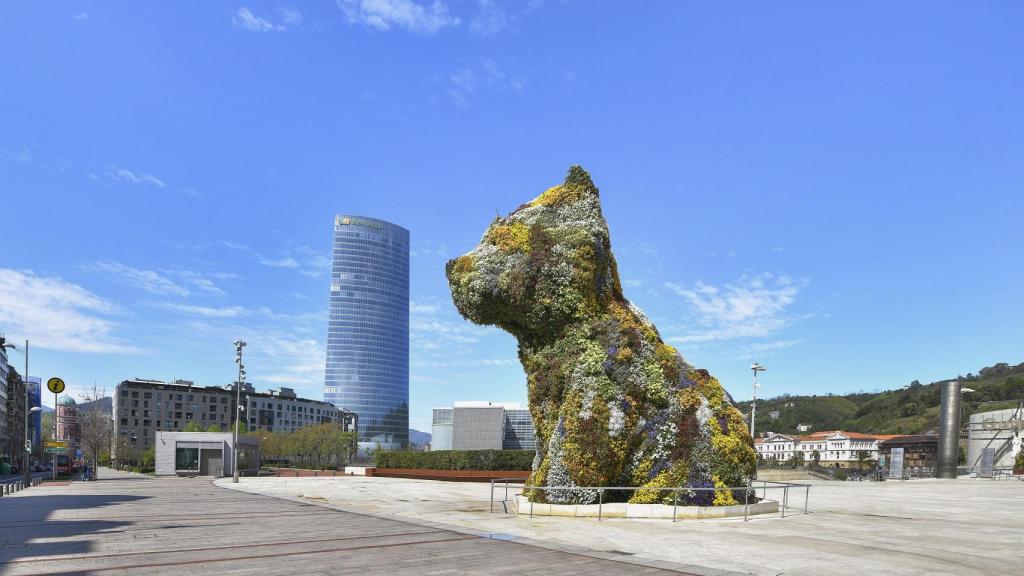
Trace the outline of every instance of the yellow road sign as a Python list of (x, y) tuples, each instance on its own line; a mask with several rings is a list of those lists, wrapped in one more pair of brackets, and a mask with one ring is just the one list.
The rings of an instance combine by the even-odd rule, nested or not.
[(55, 394), (58, 394), (64, 391), (65, 387), (65, 383), (62, 379), (57, 377), (52, 377), (47, 382), (47, 387), (49, 391)]
[(68, 443), (64, 441), (48, 441), (44, 443), (44, 447), (67, 447)]

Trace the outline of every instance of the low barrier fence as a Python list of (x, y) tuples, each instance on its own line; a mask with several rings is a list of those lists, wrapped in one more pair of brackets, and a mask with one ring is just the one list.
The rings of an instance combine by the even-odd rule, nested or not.
[[(798, 497), (802, 493), (804, 500), (802, 514), (808, 514), (810, 484), (764, 481), (752, 481), (749, 486), (733, 487), (602, 487), (527, 486), (523, 478), (499, 478), (491, 481), (490, 502), (490, 513), (494, 513), (495, 489), (504, 490), (504, 498), (500, 500), (506, 514), (510, 487), (517, 487), (523, 490), (519, 493), (512, 496), (524, 495), (527, 490), (538, 490), (546, 493), (555, 492), (578, 492), (597, 491), (598, 521), (602, 521), (602, 511), (605, 500), (605, 495), (607, 491), (622, 492), (651, 491), (660, 493), (671, 492), (673, 499), (672, 522), (676, 521), (680, 493), (684, 493), (685, 498), (696, 492), (711, 492), (712, 500), (715, 492), (730, 491), (734, 494), (741, 491), (744, 495), (744, 521), (748, 521), (752, 496), (755, 502), (766, 500), (769, 490), (780, 495), (778, 502), (781, 517), (785, 518), (791, 491)], [(529, 515), (533, 518), (533, 504), (531, 500)], [(517, 506), (516, 510), (517, 516), (519, 511)]]
[(5, 481), (0, 484), (0, 496), (5, 496), (24, 489), (31, 486), (36, 486), (42, 483), (43, 479), (42, 477), (32, 477), (27, 485), (23, 479), (17, 479)]

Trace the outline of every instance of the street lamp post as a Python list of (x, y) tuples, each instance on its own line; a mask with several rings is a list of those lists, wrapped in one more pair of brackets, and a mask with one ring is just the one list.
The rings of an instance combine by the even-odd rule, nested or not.
[(132, 457), (132, 468), (137, 467), (137, 458), (135, 444), (136, 446), (137, 435), (133, 432), (131, 437)]
[(753, 388), (751, 410), (751, 420), (750, 431), (752, 438), (756, 439), (755, 432), (756, 404), (756, 397), (759, 386), (757, 379), (758, 379), (758, 373), (767, 370), (758, 363), (751, 364), (751, 369), (753, 372)]
[(236, 409), (232, 451), (232, 483), (239, 483), (238, 458), (238, 438), (239, 434), (240, 420), (243, 410), (240, 401), (240, 396), (241, 388), (245, 378), (244, 364), (242, 362), (242, 350), (247, 344), (242, 340), (238, 340), (234, 342), (236, 349), (236, 356), (235, 361), (238, 365), (238, 378), (236, 382)]

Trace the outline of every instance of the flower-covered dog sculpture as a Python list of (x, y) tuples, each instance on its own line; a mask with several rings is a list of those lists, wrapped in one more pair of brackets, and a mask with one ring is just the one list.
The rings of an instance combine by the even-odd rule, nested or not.
[[(474, 251), (448, 262), (446, 271), (455, 304), (462, 315), (478, 324), (496, 325), (517, 337), (520, 358), (528, 379), (528, 400), (537, 435), (537, 453), (528, 485), (566, 487), (641, 486), (647, 489), (618, 495), (634, 502), (672, 501), (671, 493), (656, 488), (671, 487), (720, 488), (682, 493), (679, 503), (726, 505), (735, 503), (733, 492), (723, 488), (745, 485), (755, 470), (755, 451), (743, 418), (717, 380), (683, 360), (673, 347), (663, 342), (652, 323), (624, 297), (596, 187), (583, 169), (574, 165), (563, 182), (503, 218), (495, 218)], [(596, 490), (530, 490), (531, 500), (558, 503), (596, 503)]]

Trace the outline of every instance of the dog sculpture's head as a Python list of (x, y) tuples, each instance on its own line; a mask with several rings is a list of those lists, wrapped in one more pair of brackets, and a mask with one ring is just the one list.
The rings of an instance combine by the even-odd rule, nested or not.
[(601, 212), (597, 189), (585, 170), (573, 165), (563, 183), (549, 189), (532, 201), (523, 205), (504, 218), (498, 217), (493, 221), (474, 250), (447, 263), (446, 271), (454, 301), (461, 314), (475, 323), (499, 326), (520, 338), (534, 338), (540, 333), (553, 334), (563, 327), (591, 316), (613, 299), (623, 300), (621, 287), (611, 250), (608, 230)]

